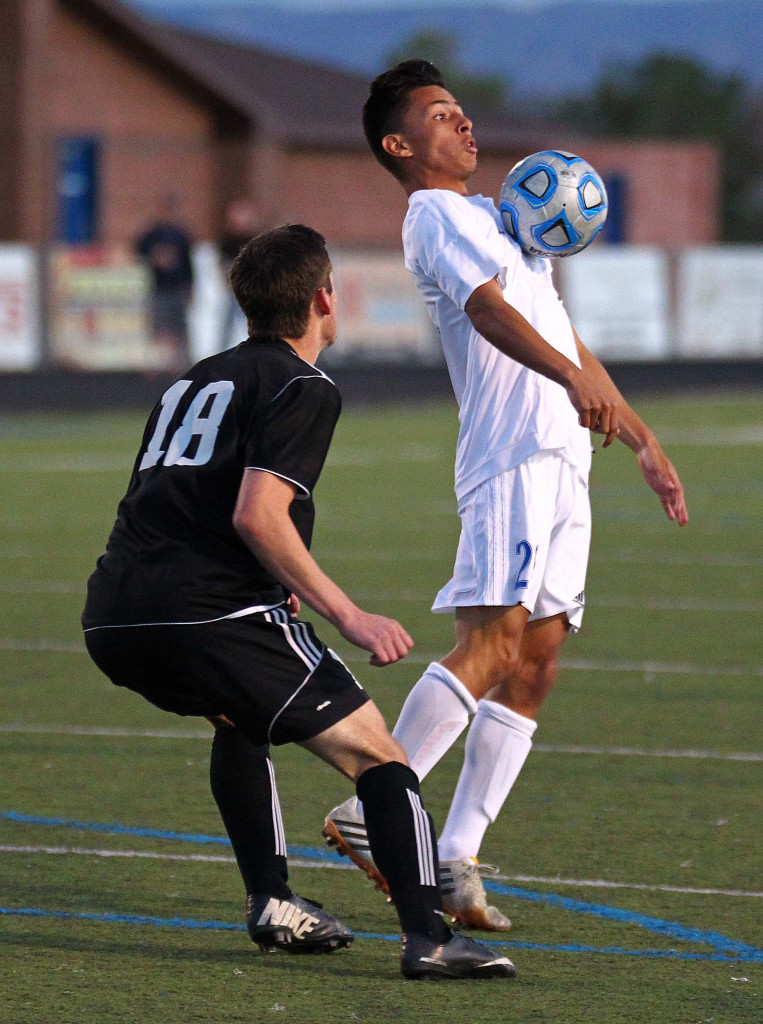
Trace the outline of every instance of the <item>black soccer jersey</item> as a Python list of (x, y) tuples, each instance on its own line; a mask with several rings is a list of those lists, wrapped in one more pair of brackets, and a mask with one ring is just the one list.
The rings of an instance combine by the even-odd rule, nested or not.
[(89, 582), (83, 627), (210, 621), (249, 608), (274, 605), (284, 600), (286, 591), (249, 550), (233, 528), (232, 518), (243, 474), (247, 468), (266, 470), (295, 484), (299, 489), (289, 513), (305, 545), (310, 546), (314, 516), (312, 493), (325, 459), (342, 404), (334, 383), (316, 367), (302, 360), (286, 342), (278, 339), (249, 339), (235, 348), (203, 360), (167, 390), (150, 415), (127, 493), (119, 506), (117, 519), (103, 556)]

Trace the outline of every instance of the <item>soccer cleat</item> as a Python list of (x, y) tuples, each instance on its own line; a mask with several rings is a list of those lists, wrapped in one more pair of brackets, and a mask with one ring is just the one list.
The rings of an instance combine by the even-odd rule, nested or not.
[(377, 889), (389, 895), (389, 889), (386, 881), (374, 863), (371, 853), (362, 812), (358, 809), (358, 798), (354, 796), (330, 811), (325, 820), (322, 832), (329, 846), (334, 847), (341, 856), (346, 856), (369, 877)]
[(321, 904), (293, 895), (283, 900), (263, 894), (254, 894), (247, 897), (247, 926), (250, 937), (263, 951), (273, 952), (280, 948), (291, 953), (328, 953), (350, 946), (355, 936), (351, 931), (334, 917), (324, 911)]
[(402, 937), (401, 973), (408, 979), (437, 978), (477, 978), (512, 977), (516, 976), (516, 969), (510, 960), (495, 950), (464, 935), (455, 932), (447, 943), (440, 943), (424, 935), (413, 933)]
[(440, 886), (444, 911), (464, 927), (490, 931), (508, 931), (511, 927), (511, 921), (500, 912), (495, 906), (488, 906), (481, 875), (486, 874), (495, 874), (498, 869), (491, 865), (479, 864), (475, 858), (468, 857), (440, 863)]

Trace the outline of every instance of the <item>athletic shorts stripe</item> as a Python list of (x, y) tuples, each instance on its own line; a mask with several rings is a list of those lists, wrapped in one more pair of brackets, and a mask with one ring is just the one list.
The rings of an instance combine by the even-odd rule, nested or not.
[(288, 643), (308, 668), (314, 671), (324, 654), (309, 637), (305, 624), (297, 622), (290, 621), (288, 614), (282, 609), (276, 609), (264, 614), (264, 618), (268, 621), (281, 626)]
[(413, 815), (420, 877), (420, 885), (435, 887), (437, 883), (435, 876), (433, 853), (428, 816), (421, 803), (420, 796), (413, 791), (406, 789)]
[[(273, 730), (275, 725), (279, 718), (289, 706), (294, 701), (304, 688), (310, 681), (318, 666), (316, 664), (289, 698), (276, 713), (269, 724), (268, 731), (268, 742), (273, 743)], [(288, 630), (287, 632), (287, 640), (288, 638)]]
[(270, 778), (271, 790), (271, 803), (272, 809), (275, 840), (275, 855), (286, 857), (287, 853), (284, 829), (281, 810), (276, 785), (274, 768), (271, 761), (268, 757), (266, 761)]

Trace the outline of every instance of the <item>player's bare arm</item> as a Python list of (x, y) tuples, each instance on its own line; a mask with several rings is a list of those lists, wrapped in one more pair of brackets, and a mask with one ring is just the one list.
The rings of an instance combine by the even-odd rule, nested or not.
[(684, 525), (688, 522), (688, 513), (683, 487), (675, 469), (663, 451), (656, 437), (620, 394), (602, 364), (585, 346), (575, 331), (576, 345), (582, 367), (594, 378), (608, 382), (618, 395), (619, 401), (618, 409), (619, 439), (633, 451), (645, 480), (658, 496), (669, 519)]
[(580, 368), (546, 341), (514, 307), (507, 303), (497, 279), (493, 279), (475, 290), (466, 302), (465, 311), (475, 328), (487, 341), (509, 357), (561, 385), (565, 388), (572, 404), (578, 413), (580, 425), (606, 436), (605, 446), (617, 436), (619, 427), (618, 415), (622, 399), (611, 381)]
[(411, 637), (397, 621), (363, 611), (323, 572), (304, 544), (289, 515), (289, 508), (297, 493), (296, 485), (265, 471), (247, 470), (243, 477), (233, 518), (235, 530), (257, 558), (286, 588), (334, 625), (349, 642), (371, 653), (371, 664), (379, 667), (393, 663), (404, 657), (413, 645)]

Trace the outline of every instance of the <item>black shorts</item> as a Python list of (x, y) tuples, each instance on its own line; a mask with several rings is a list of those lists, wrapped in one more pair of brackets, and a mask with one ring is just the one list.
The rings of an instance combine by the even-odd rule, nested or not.
[(227, 716), (254, 744), (300, 742), (314, 737), (361, 707), (370, 698), (346, 667), (316, 636), (311, 625), (294, 618), (284, 605), (271, 611), (199, 624), (101, 627), (85, 631), (86, 646), (95, 663), (114, 684), (132, 689), (163, 710), (186, 716)]

